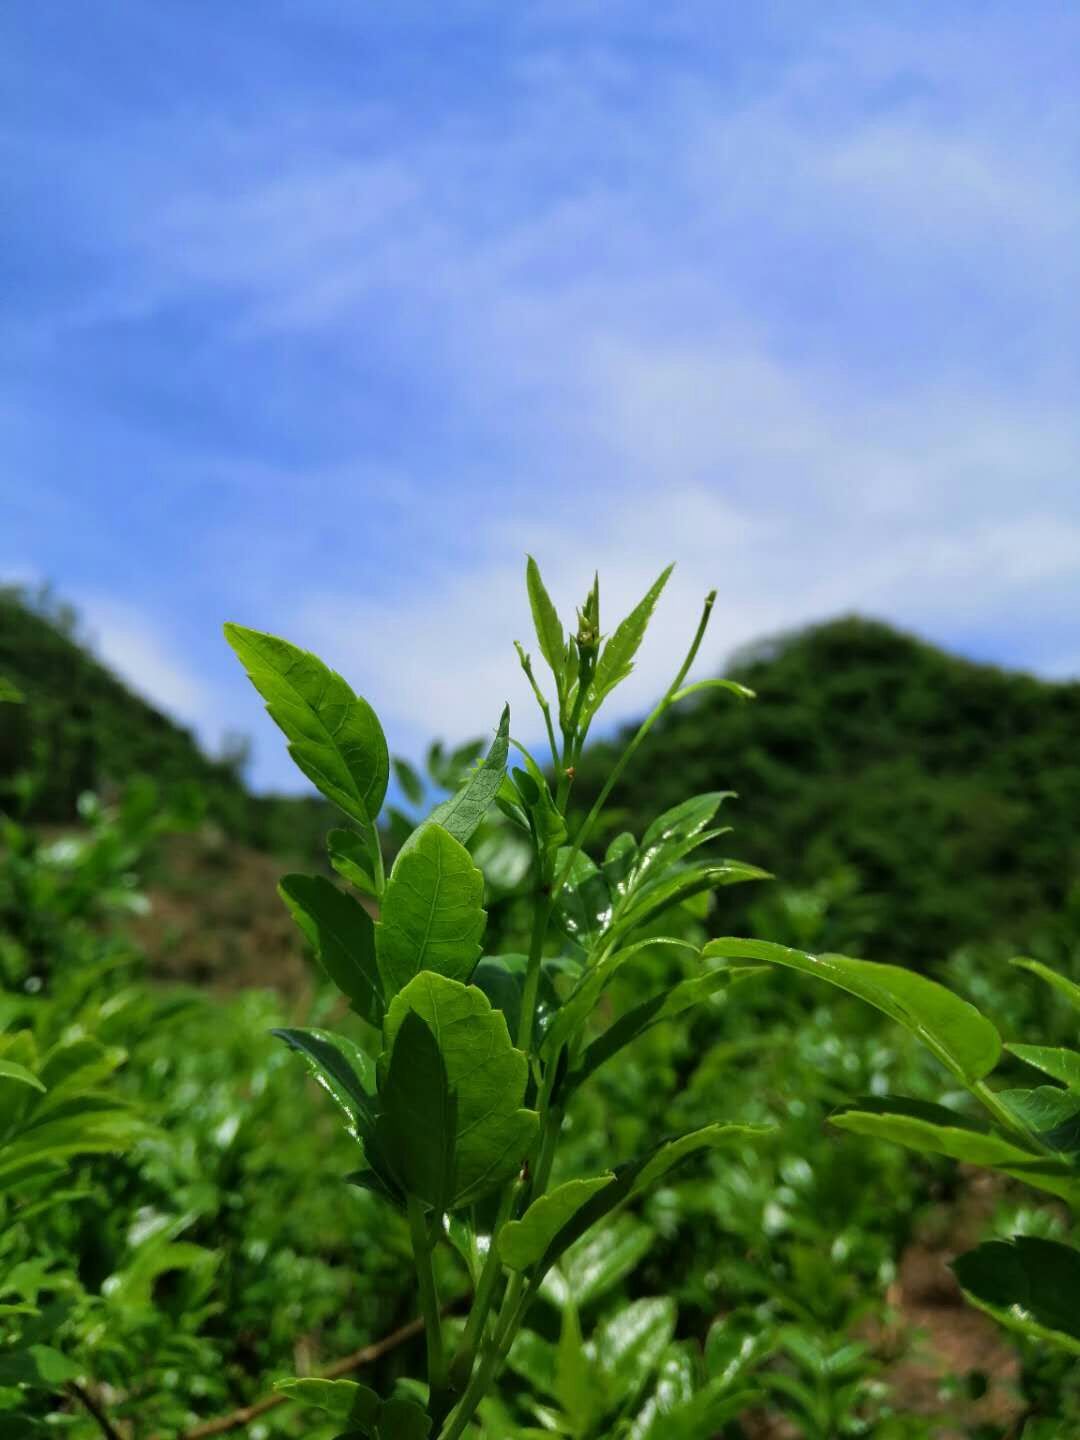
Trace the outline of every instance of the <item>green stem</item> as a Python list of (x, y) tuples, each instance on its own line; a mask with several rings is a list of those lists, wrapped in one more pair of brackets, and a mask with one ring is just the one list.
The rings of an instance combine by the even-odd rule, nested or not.
[(515, 1179), (504, 1191), (490, 1238), (490, 1242), (462, 1338), (451, 1367), (451, 1378), (456, 1388), (466, 1382), (472, 1371), (477, 1351), (481, 1345), (488, 1316), (491, 1310), (501, 1267), (498, 1255), (499, 1236), (504, 1225), (512, 1214), (521, 1182)]
[(445, 1393), (447, 1381), (446, 1358), (443, 1337), (441, 1312), (432, 1261), (432, 1243), (422, 1202), (415, 1196), (409, 1195), (407, 1203), (408, 1217), (420, 1293), (421, 1308), (425, 1323), (429, 1386), (433, 1402)]
[(533, 924), (517, 1041), (517, 1047), (528, 1056), (531, 1050), (533, 1030), (538, 999), (541, 966), (549, 919), (553, 906), (552, 896), (542, 890), (537, 893), (534, 910)]
[(706, 597), (701, 618), (690, 648), (676, 677), (654, 709), (642, 723), (611, 771), (597, 799), (579, 829), (570, 853), (552, 887), (552, 893), (558, 895), (618, 780), (655, 723), (669, 706), (695, 659), (705, 634), (716, 596), (714, 590)]

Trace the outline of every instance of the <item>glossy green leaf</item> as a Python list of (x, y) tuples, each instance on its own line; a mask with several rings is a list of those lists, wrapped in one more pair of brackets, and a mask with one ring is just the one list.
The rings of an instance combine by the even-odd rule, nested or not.
[(659, 874), (650, 882), (631, 892), (629, 904), (622, 912), (613, 930), (620, 933), (653, 921), (668, 909), (697, 895), (730, 885), (772, 878), (770, 874), (758, 867), (734, 860), (726, 859), (713, 862), (704, 861), (678, 868), (672, 872)]
[(972, 1006), (937, 983), (898, 967), (829, 954), (815, 955), (762, 941), (723, 939), (710, 942), (702, 953), (719, 957), (769, 961), (823, 979), (869, 1003), (908, 1029), (966, 1086), (978, 1082), (994, 1068), (1001, 1054), (1001, 1039), (994, 1025)]
[(541, 1286), (541, 1293), (559, 1308), (572, 1301), (582, 1309), (617, 1288), (636, 1268), (654, 1247), (656, 1236), (652, 1228), (629, 1212), (608, 1218), (591, 1229), (564, 1252), (557, 1267), (549, 1270)]
[(1031, 1089), (1012, 1089), (999, 1091), (996, 1098), (1044, 1145), (1060, 1153), (1080, 1153), (1080, 1096), (1055, 1086), (1039, 1086)]
[(724, 800), (733, 797), (734, 792), (707, 792), (692, 798), (666, 812), (650, 824), (642, 838), (630, 882), (631, 890), (666, 867), (681, 860), (689, 851), (724, 831), (710, 831), (708, 827)]
[(370, 1136), (374, 1123), (374, 1067), (370, 1058), (342, 1036), (320, 1029), (277, 1028), (271, 1032), (304, 1059), (314, 1079), (326, 1091), (345, 1114), (350, 1130), (358, 1138)]
[(619, 1307), (603, 1319), (595, 1334), (595, 1345), (601, 1372), (607, 1383), (608, 1392), (621, 1404), (632, 1403), (641, 1393), (659, 1365), (674, 1335), (676, 1312), (674, 1301), (668, 1298), (644, 1298)]
[(864, 1098), (830, 1117), (830, 1123), (846, 1131), (894, 1141), (912, 1149), (944, 1155), (956, 1160), (976, 1165), (1004, 1167), (1037, 1159), (1036, 1152), (989, 1128), (943, 1106), (896, 1096)]
[(589, 715), (594, 714), (604, 700), (633, 670), (633, 663), (658, 600), (675, 566), (669, 564), (636, 606), (616, 628), (601, 650), (590, 690), (588, 705)]
[(341, 890), (325, 877), (291, 874), (283, 877), (278, 886), (279, 894), (311, 945), (327, 975), (348, 998), (356, 1012), (373, 1025), (380, 1026), (384, 1010), (383, 991), (376, 957), (375, 926), (370, 915), (356, 899)]
[(559, 1339), (555, 1357), (554, 1394), (564, 1414), (572, 1418), (578, 1434), (587, 1434), (591, 1430), (594, 1419), (605, 1411), (605, 1399), (602, 1378), (591, 1362), (583, 1342), (577, 1305), (571, 1301), (563, 1307)]
[(414, 1011), (407, 1013), (396, 1033), (385, 1081), (380, 1088), (380, 1113), (375, 1127), (379, 1147), (403, 1192), (413, 1195), (440, 1214), (448, 1208), (452, 1195), (454, 1156), (458, 1128), (456, 1095), (451, 1092), (439, 1044), (427, 1023)]
[(380, 920), (375, 929), (378, 967), (388, 1001), (422, 971), (431, 971), (451, 979), (468, 980), (479, 956), (486, 915), (482, 906), (484, 878), (465, 848), (440, 825), (429, 821), (418, 828), (397, 856), (385, 892)]
[(267, 710), (288, 739), (290, 756), (318, 789), (360, 825), (371, 827), (381, 808), (389, 778), (389, 756), (383, 729), (370, 705), (354, 693), (347, 683), (315, 656), (277, 637), (233, 624), (225, 624), (224, 635), (266, 703)]
[(1006, 1044), (1005, 1049), (1018, 1058), (1065, 1084), (1074, 1092), (1080, 1093), (1080, 1052), (1065, 1048), (1019, 1044)]
[(351, 884), (366, 894), (376, 898), (378, 888), (371, 872), (371, 855), (364, 838), (357, 832), (342, 828), (333, 828), (327, 834), (327, 845), (330, 862), (335, 871)]
[(515, 953), (498, 956), (486, 956), (478, 963), (470, 982), (484, 992), (493, 1007), (503, 1013), (510, 1036), (516, 1036), (520, 1026), (520, 1013), (529, 958), (525, 954)]
[(506, 773), (509, 739), (510, 710), (508, 704), (503, 710), (494, 741), (483, 762), (467, 778), (457, 793), (435, 807), (430, 818), (442, 826), (464, 846), (482, 822), (495, 800)]
[[(590, 857), (583, 852), (578, 852), (557, 898), (555, 916), (565, 933), (588, 953), (594, 950), (610, 924), (613, 911), (611, 895), (606, 879)], [(556, 856), (556, 871), (561, 873), (572, 852), (568, 849), (561, 849)]]
[(291, 1378), (276, 1382), (274, 1389), (299, 1403), (324, 1412), (337, 1421), (351, 1423), (362, 1430), (367, 1427), (369, 1431), (373, 1429), (381, 1403), (376, 1393), (368, 1387), (349, 1380), (333, 1380), (310, 1378)]
[(563, 1252), (601, 1219), (631, 1197), (645, 1190), (693, 1152), (756, 1138), (767, 1131), (767, 1127), (732, 1125), (714, 1123), (678, 1137), (665, 1140), (641, 1157), (616, 1168), (613, 1179), (582, 1204), (551, 1239), (539, 1262), (539, 1270), (541, 1274), (557, 1261)]
[(37, 1076), (25, 1067), (14, 1062), (5, 1061), (0, 1057), (0, 1078), (31, 1087), (41, 1092), (45, 1091), (46, 1087)]
[(1009, 1241), (990, 1241), (957, 1258), (952, 1267), (963, 1289), (973, 1301), (1005, 1325), (1080, 1355), (1080, 1251), (1061, 1243), (1031, 1236), (1018, 1236)]
[(538, 1116), (523, 1106), (528, 1067), (526, 1057), (512, 1046), (503, 1014), (492, 1008), (486, 996), (478, 989), (426, 970), (414, 978), (391, 1003), (386, 1020), (384, 1053), (379, 1072), (384, 1073), (399, 1030), (410, 1012), (420, 1015), (438, 1041), (449, 1087), (456, 1097), (456, 1141), (450, 1203), (455, 1209), (471, 1202), (516, 1174), (537, 1136)]
[(624, 831), (612, 840), (606, 851), (602, 867), (603, 874), (613, 900), (618, 901), (626, 894), (634, 868), (638, 852), (638, 845), (633, 835)]
[(539, 568), (534, 558), (530, 554), (527, 558), (526, 577), (527, 591), (539, 648), (553, 674), (560, 697), (564, 693), (566, 673), (566, 641), (562, 625), (541, 577)]
[(542, 1257), (554, 1237), (590, 1197), (607, 1186), (614, 1177), (612, 1171), (597, 1177), (570, 1180), (534, 1201), (520, 1220), (507, 1222), (501, 1233), (499, 1244), (500, 1257), (509, 1268), (517, 1270), (527, 1269)]
[(1080, 1010), (1080, 985), (1055, 971), (1039, 961), (1025, 958), (1020, 958), (1012, 961), (1015, 966), (1025, 969), (1037, 976), (1063, 996), (1075, 1008)]

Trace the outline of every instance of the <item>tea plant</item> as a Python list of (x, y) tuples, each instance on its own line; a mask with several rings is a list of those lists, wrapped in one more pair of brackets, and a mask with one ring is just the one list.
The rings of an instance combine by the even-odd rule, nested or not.
[[(378, 822), (392, 769), (384, 732), (371, 706), (316, 657), (277, 637), (229, 624), (225, 633), (303, 772), (352, 822), (327, 837), (331, 864), (364, 898), (363, 902), (322, 876), (286, 875), (279, 890), (328, 974), (376, 1036), (377, 1055), (329, 1030), (280, 1030), (341, 1108), (359, 1149), (352, 1183), (370, 1190), (408, 1219), (426, 1339), (427, 1383), (403, 1382), (387, 1397), (354, 1382), (284, 1381), (295, 1398), (327, 1409), (349, 1434), (387, 1440), (460, 1440), (492, 1387), (548, 1274), (573, 1243), (692, 1153), (748, 1139), (754, 1127), (714, 1122), (660, 1141), (627, 1164), (552, 1185), (565, 1109), (576, 1090), (617, 1054), (660, 1022), (682, 1015), (739, 978), (741, 967), (703, 964), (598, 1029), (606, 990), (621, 969), (666, 947), (699, 955), (698, 947), (659, 923), (697, 895), (764, 875), (752, 865), (694, 854), (726, 832), (714, 823), (724, 793), (691, 797), (655, 820), (640, 839), (621, 833), (595, 861), (586, 848), (618, 780), (656, 721), (686, 697), (710, 687), (748, 698), (746, 689), (724, 679), (687, 683), (715, 602), (710, 593), (685, 658), (661, 699), (615, 760), (584, 820), (569, 833), (567, 809), (586, 738), (605, 700), (629, 674), (670, 567), (606, 639), (601, 633), (599, 584), (595, 580), (568, 636), (531, 557), (525, 578), (540, 652), (551, 674), (553, 696), (545, 691), (524, 648), (518, 658), (542, 713), (552, 774), (510, 734), (507, 708), (487, 755), (405, 840), (387, 874)], [(532, 926), (526, 954), (484, 954), (485, 876), (466, 847), (494, 806), (530, 845)], [(464, 1324), (445, 1324), (437, 1261), (447, 1246), (459, 1256), (473, 1288)], [(507, 771), (511, 745), (523, 763)]]
[[(704, 952), (719, 957), (768, 961), (819, 977), (866, 1001), (909, 1029), (989, 1115), (989, 1123), (953, 1107), (891, 1095), (867, 1097), (835, 1114), (832, 1123), (845, 1131), (899, 1143), (911, 1149), (985, 1167), (1057, 1197), (1075, 1211), (1080, 1204), (1080, 1051), (1059, 1045), (1003, 1044), (996, 1026), (975, 1007), (935, 982), (892, 966), (832, 955), (814, 955), (765, 942), (725, 939), (709, 943)], [(1075, 1355), (1080, 1354), (1080, 1250), (1044, 1235), (1020, 1234), (1009, 1240), (992, 1240), (959, 1257), (953, 1265), (961, 1286), (974, 1302), (1010, 1328)], [(1003, 1050), (1058, 1083), (993, 1089), (987, 1079), (1003, 1059)], [(1013, 963), (1036, 975), (1079, 1011), (1080, 986), (1036, 960), (1020, 959)]]

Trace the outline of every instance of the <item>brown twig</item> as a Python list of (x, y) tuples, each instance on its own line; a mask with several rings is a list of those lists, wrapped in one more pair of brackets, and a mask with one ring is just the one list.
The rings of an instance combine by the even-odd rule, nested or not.
[[(318, 1371), (313, 1378), (328, 1379), (338, 1378), (362, 1366), (373, 1364), (384, 1355), (422, 1333), (425, 1326), (422, 1318), (416, 1318), (378, 1341), (364, 1347)], [(201, 1423), (185, 1433), (179, 1440), (205, 1440), (243, 1426), (286, 1401), (289, 1397), (283, 1394), (272, 1394), (217, 1419)], [(451, 1312), (468, 1297), (461, 1296), (443, 1306), (443, 1314)], [(110, 1440), (123, 1440), (111, 1428), (107, 1433)], [(166, 1440), (161, 1436), (155, 1436), (152, 1440)]]
[(97, 1401), (86, 1388), (76, 1382), (72, 1381), (68, 1383), (69, 1393), (73, 1395), (92, 1417), (107, 1440), (123, 1440), (123, 1438), (113, 1425), (108, 1416)]

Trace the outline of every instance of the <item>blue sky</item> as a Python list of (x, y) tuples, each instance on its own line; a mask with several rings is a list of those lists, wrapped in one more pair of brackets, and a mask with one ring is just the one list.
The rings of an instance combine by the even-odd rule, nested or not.
[(654, 3), (365, 4), (310, 0), (49, 5), (13, 0), (0, 11), (0, 320), (0, 578), (54, 582), (113, 666), (215, 746), (228, 729), (252, 734), (258, 785), (293, 786), (289, 761), (219, 638), (226, 617), (285, 634), (331, 659), (380, 710), (394, 747), (412, 754), (435, 733), (455, 740), (493, 727), (501, 700), (524, 701), (510, 643), (529, 629), (520, 580), (525, 549), (535, 552), (567, 611), (599, 566), (608, 621), (672, 558), (677, 574), (615, 718), (635, 713), (660, 687), (710, 585), (721, 593), (703, 674), (748, 638), (852, 609), (889, 618), (964, 652), (1053, 675), (1080, 675), (1080, 11), (1062, 4)]

